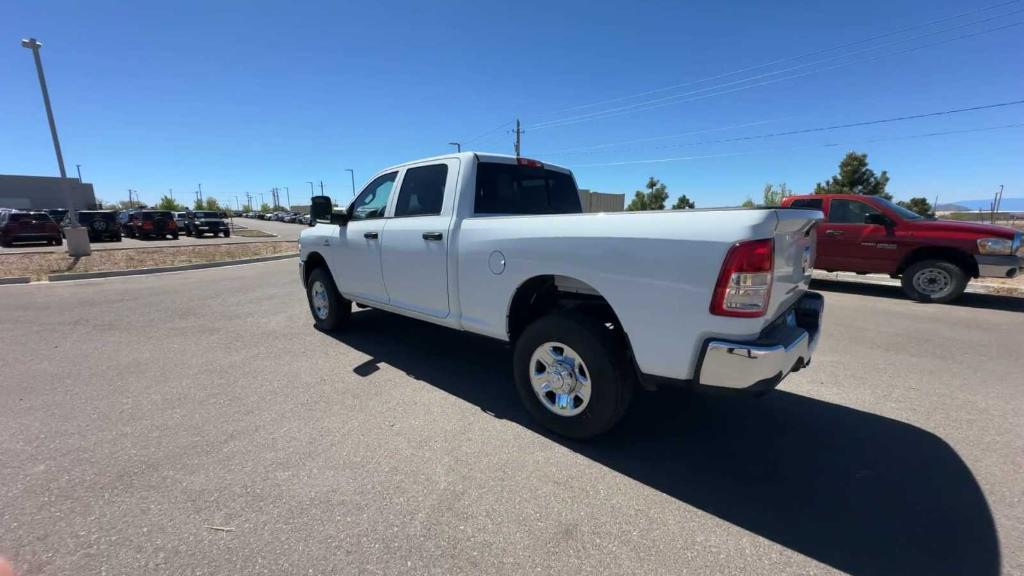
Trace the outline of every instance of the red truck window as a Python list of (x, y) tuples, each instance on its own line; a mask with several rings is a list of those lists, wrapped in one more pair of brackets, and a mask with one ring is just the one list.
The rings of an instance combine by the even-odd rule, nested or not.
[(841, 224), (864, 224), (866, 215), (880, 213), (875, 208), (863, 202), (854, 200), (840, 199), (831, 199), (830, 208), (827, 222)]
[(814, 199), (798, 199), (793, 201), (788, 207), (819, 210), (823, 210), (823, 200), (819, 198)]

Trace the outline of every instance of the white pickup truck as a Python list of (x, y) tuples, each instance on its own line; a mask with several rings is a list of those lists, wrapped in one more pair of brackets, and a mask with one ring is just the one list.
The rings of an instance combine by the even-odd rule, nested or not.
[(635, 213), (583, 213), (576, 182), (568, 169), (524, 158), (465, 152), (402, 164), (377, 173), (344, 211), (333, 211), (328, 197), (315, 197), (310, 215), (317, 223), (300, 234), (300, 274), (316, 327), (329, 332), (346, 326), (354, 303), (506, 341), (513, 345), (513, 378), (526, 408), (541, 424), (566, 437), (589, 438), (610, 429), (623, 415), (637, 386), (648, 389), (677, 384), (764, 391), (773, 388), (788, 374), (808, 365), (817, 340), (823, 307), (821, 296), (807, 290), (814, 258), (816, 224), (823, 216), (816, 210), (782, 209), (656, 211)]

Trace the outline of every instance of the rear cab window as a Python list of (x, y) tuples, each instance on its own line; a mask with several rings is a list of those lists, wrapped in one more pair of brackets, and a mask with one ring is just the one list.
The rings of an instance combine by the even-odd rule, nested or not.
[(819, 198), (814, 199), (799, 199), (792, 201), (789, 205), (789, 207), (794, 208), (810, 209), (822, 211), (823, 209), (823, 200)]
[(9, 217), (11, 222), (49, 222), (53, 219), (46, 213), (11, 213)]
[(536, 166), (490, 162), (479, 162), (475, 185), (474, 214), (528, 215), (549, 214), (572, 214), (582, 212), (578, 189), (571, 174)]

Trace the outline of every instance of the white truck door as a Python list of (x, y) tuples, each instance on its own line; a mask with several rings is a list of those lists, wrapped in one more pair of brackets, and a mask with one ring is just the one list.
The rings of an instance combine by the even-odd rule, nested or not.
[(457, 158), (410, 166), (404, 172), (392, 217), (387, 220), (384, 230), (382, 264), (385, 285), (392, 306), (444, 319), (450, 313), (448, 289), (448, 253), (450, 226), (454, 209), (454, 200), (460, 162)]
[(394, 171), (378, 176), (363, 189), (349, 208), (349, 221), (346, 226), (340, 227), (337, 247), (330, 252), (333, 258), (332, 267), (336, 283), (344, 295), (375, 302), (388, 303), (388, 296), (384, 286), (381, 265), (381, 249), (386, 208), (398, 174)]

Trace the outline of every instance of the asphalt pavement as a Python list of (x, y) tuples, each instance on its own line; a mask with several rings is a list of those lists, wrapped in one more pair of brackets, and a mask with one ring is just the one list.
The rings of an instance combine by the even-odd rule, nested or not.
[[(181, 232), (177, 241), (168, 237), (162, 238), (132, 239), (126, 236), (119, 242), (104, 240), (90, 243), (93, 250), (146, 248), (184, 246), (230, 243), (241, 243), (257, 241), (297, 241), (299, 234), (306, 226), (298, 224), (242, 218), (234, 218), (234, 225), (262, 231), (275, 235), (268, 237), (247, 237), (235, 234), (228, 238), (217, 236), (190, 237)], [(44, 243), (19, 243), (12, 247), (0, 247), (0, 255), (31, 252), (66, 252), (67, 246), (49, 246)]]
[(830, 282), (816, 284), (826, 297), (826, 327), (813, 364), (761, 399), (677, 391), (641, 395), (623, 425), (598, 442), (580, 443), (553, 438), (530, 423), (511, 386), (509, 351), (500, 343), (375, 311), (357, 311), (348, 331), (332, 336), (314, 330), (292, 261), (145, 277), (0, 287), (0, 554), (10, 556), (22, 574), (809, 574), (1024, 574), (1024, 448), (1021, 343), (1024, 300), (970, 293), (960, 305), (921, 305), (902, 299), (898, 288)]

